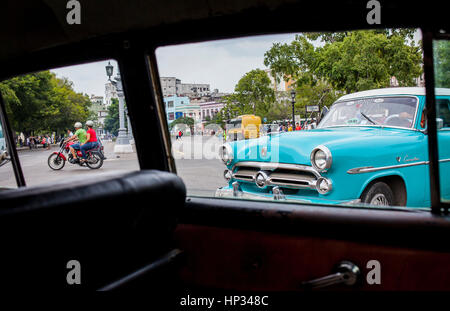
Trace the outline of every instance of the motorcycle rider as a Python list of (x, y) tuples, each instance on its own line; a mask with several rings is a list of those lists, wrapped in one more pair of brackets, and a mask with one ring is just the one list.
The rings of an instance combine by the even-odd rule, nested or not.
[(76, 151), (74, 150), (78, 150), (82, 149), (80, 144), (84, 144), (86, 142), (87, 136), (86, 132), (83, 128), (82, 130), (82, 125), (80, 122), (76, 122), (74, 126), (76, 131), (75, 132), (73, 136), (68, 138), (66, 142), (74, 141), (72, 140), (78, 139), (79, 143), (73, 144), (73, 145), (69, 147), (71, 152), (73, 156), (73, 163), (75, 163), (79, 162), (79, 159), (77, 158)]
[(86, 125), (88, 129), (86, 133), (87, 137), (85, 142), (81, 144), (81, 148), (82, 156), (81, 163), (83, 163), (87, 161), (86, 156), (86, 151), (94, 148), (98, 147), (98, 144), (97, 135), (94, 129), (93, 128), (94, 123), (90, 120), (86, 121)]

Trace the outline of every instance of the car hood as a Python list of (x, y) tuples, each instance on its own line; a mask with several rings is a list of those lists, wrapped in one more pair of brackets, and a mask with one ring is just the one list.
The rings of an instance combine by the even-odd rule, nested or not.
[(258, 161), (269, 162), (292, 163), (310, 165), (310, 155), (312, 150), (319, 145), (325, 145), (333, 153), (350, 153), (368, 149), (378, 145), (384, 149), (401, 144), (410, 144), (416, 142), (420, 135), (423, 139), (423, 134), (417, 131), (404, 129), (373, 127), (332, 127), (320, 129), (296, 131), (270, 135), (258, 139), (254, 139), (236, 142), (235, 156), (235, 161)]

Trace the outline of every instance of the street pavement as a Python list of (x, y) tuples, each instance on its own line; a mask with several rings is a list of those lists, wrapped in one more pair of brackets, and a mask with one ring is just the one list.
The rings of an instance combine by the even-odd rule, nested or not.
[[(55, 151), (58, 151), (59, 147), (53, 147), (49, 150), (40, 148), (31, 150), (20, 150), (18, 153), (27, 186), (37, 186), (60, 181), (67, 181), (75, 177), (97, 178), (98, 176), (139, 170), (139, 167), (136, 153), (115, 155), (113, 151), (114, 147), (114, 142), (104, 142), (104, 153), (107, 158), (101, 168), (96, 170), (89, 169), (89, 167), (76, 165), (66, 162), (65, 166), (60, 171), (54, 171), (48, 166), (47, 161), (50, 154)], [(16, 187), (16, 183), (11, 163), (0, 167), (0, 187)]]
[(188, 194), (195, 196), (205, 196), (209, 197), (214, 196), (217, 188), (227, 185), (224, 179), (223, 173), (226, 167), (218, 157), (218, 148), (223, 143), (221, 139), (214, 136), (185, 136), (180, 140), (172, 139), (172, 154), (175, 159), (177, 174), (182, 178), (186, 185)]
[[(227, 184), (222, 176), (226, 166), (217, 158), (217, 148), (222, 144), (221, 140), (215, 137), (205, 136), (185, 137), (180, 140), (172, 139), (172, 150), (178, 174), (186, 184), (188, 195), (201, 196), (214, 196), (215, 190)], [(52, 151), (57, 151), (59, 147), (54, 147), (50, 150), (37, 149), (33, 150), (20, 150), (18, 153), (27, 186), (37, 186), (62, 181), (66, 182), (73, 178), (83, 177), (90, 178), (96, 178), (106, 175), (139, 170), (139, 166), (136, 153), (126, 154), (114, 154), (114, 142), (104, 142), (106, 160), (101, 168), (97, 170), (92, 170), (84, 166), (74, 165), (67, 162), (62, 170), (56, 171), (51, 170), (46, 162)], [(0, 187), (17, 187), (11, 163), (0, 167)]]

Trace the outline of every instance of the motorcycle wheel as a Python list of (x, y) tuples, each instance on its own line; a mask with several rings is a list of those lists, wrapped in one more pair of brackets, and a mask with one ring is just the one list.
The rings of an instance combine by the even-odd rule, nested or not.
[(91, 169), (98, 169), (103, 165), (103, 161), (102, 157), (98, 154), (96, 153), (91, 154), (91, 155), (86, 163), (87, 166)]
[(61, 170), (65, 165), (65, 161), (62, 157), (57, 154), (51, 154), (48, 159), (48, 164), (51, 169), (56, 170)]

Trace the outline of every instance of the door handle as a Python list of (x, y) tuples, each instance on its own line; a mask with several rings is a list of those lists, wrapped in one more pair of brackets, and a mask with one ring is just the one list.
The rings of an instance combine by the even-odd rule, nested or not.
[(337, 266), (334, 273), (326, 276), (308, 281), (302, 283), (302, 287), (306, 289), (314, 289), (327, 287), (340, 284), (344, 284), (350, 286), (356, 284), (359, 279), (360, 275), (360, 270), (358, 266), (353, 263), (349, 261), (341, 261)]

